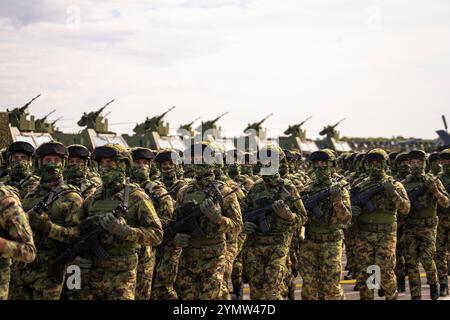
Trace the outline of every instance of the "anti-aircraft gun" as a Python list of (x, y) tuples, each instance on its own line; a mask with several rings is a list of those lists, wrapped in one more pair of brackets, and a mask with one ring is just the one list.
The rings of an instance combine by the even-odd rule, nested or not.
[(344, 118), (335, 124), (330, 126), (330, 125), (327, 126), (319, 132), (319, 135), (324, 136), (323, 140), (318, 141), (318, 145), (320, 149), (327, 148), (331, 149), (338, 152), (348, 152), (352, 150), (348, 143), (344, 141), (340, 141), (339, 131), (336, 130), (336, 127), (346, 119)]
[(160, 115), (149, 118), (147, 117), (145, 121), (143, 123), (137, 124), (133, 130), (136, 134), (144, 134), (147, 132), (157, 132), (161, 136), (165, 136), (169, 134), (169, 127), (168, 125), (164, 125), (163, 119), (167, 114), (169, 112), (175, 108), (177, 106), (173, 106), (166, 111)]
[(442, 115), (442, 119), (444, 126), (444, 130), (437, 130), (436, 132), (438, 135), (440, 139), (439, 144), (441, 149), (450, 147), (450, 134), (448, 131), (448, 127), (445, 115)]
[(187, 136), (192, 137), (196, 134), (195, 133), (192, 127), (193, 123), (199, 119), (201, 118), (199, 116), (189, 123), (181, 125), (180, 126), (177, 130), (177, 134), (178, 133), (183, 136)]
[(46, 121), (48, 117), (49, 116), (55, 112), (56, 112), (56, 109), (54, 109), (43, 117), (35, 120), (35, 130), (38, 132), (47, 132), (50, 124), (47, 122)]
[(261, 131), (262, 131), (262, 127), (261, 126), (264, 121), (273, 115), (273, 113), (271, 113), (259, 121), (254, 123), (248, 124), (248, 126), (244, 129), (244, 133), (248, 134), (252, 134), (256, 133), (257, 136), (259, 136)]
[(78, 125), (82, 127), (86, 126), (88, 129), (92, 129), (96, 131), (98, 133), (105, 133), (109, 132), (108, 127), (108, 123), (107, 119), (104, 119), (104, 117), (100, 116), (101, 112), (109, 105), (115, 101), (115, 99), (113, 99), (107, 103), (102, 107), (96, 111), (94, 112), (90, 112), (88, 113), (84, 112), (81, 118), (77, 123)]
[(21, 108), (17, 107), (12, 110), (7, 109), (7, 112), (11, 126), (19, 128), (19, 130), (23, 130), (30, 131), (34, 130), (34, 119), (31, 121), (26, 120), (26, 116), (27, 117), (29, 113), (27, 111), (28, 107), (38, 98), (42, 95), (38, 94), (37, 96), (33, 98), (24, 105)]
[(201, 134), (203, 138), (204, 137), (206, 130), (211, 130), (209, 132), (213, 131), (212, 134), (217, 137), (221, 137), (221, 128), (215, 124), (223, 117), (230, 112), (226, 112), (214, 119), (203, 122), (203, 120), (200, 126), (196, 128), (197, 132), (201, 130)]
[(288, 130), (287, 128), (284, 132), (285, 135), (290, 135), (295, 137), (299, 137), (302, 141), (306, 140), (306, 135), (305, 130), (302, 130), (301, 128), (306, 122), (312, 118), (312, 116), (309, 117), (303, 121), (297, 124), (291, 125), (289, 125)]
[(324, 128), (323, 130), (319, 132), (319, 135), (324, 136), (325, 136), (328, 138), (334, 138), (335, 140), (339, 140), (339, 133), (335, 128), (346, 119), (344, 119), (346, 118), (342, 119), (335, 124), (331, 126), (329, 125), (325, 127)]

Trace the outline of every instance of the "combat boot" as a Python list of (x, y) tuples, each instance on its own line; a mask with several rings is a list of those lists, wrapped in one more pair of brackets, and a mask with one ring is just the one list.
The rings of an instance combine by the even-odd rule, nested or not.
[(293, 277), (290, 282), (288, 288), (288, 299), (291, 300), (295, 300), (295, 291), (296, 287), (295, 278)]
[(440, 296), (443, 297), (447, 296), (448, 294), (448, 284), (446, 283), (441, 283), (440, 286)]
[(421, 297), (422, 296), (413, 296), (412, 295), (411, 300), (422, 300)]
[(383, 288), (379, 288), (381, 289), (378, 289), (378, 296), (380, 297), (384, 297), (385, 296), (385, 292)]
[(402, 277), (397, 279), (397, 289), (399, 293), (404, 293), (406, 291), (405, 284), (405, 279), (406, 278)]
[(436, 300), (439, 299), (439, 292), (437, 284), (430, 284), (430, 296), (432, 300)]
[(243, 300), (243, 290), (244, 286), (242, 282), (241, 282), (237, 285), (233, 285), (233, 293), (235, 297), (235, 300)]

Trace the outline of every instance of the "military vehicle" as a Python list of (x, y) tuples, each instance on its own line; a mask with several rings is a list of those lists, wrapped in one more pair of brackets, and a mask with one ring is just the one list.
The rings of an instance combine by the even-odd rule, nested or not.
[(446, 148), (450, 148), (450, 135), (448, 131), (448, 128), (446, 119), (445, 115), (442, 115), (442, 119), (444, 126), (444, 130), (437, 130), (436, 133), (438, 134), (439, 138), (439, 147), (442, 149)]
[(92, 150), (99, 146), (102, 146), (109, 143), (119, 144), (127, 147), (128, 145), (124, 138), (122, 136), (110, 131), (108, 127), (108, 119), (101, 115), (102, 111), (109, 105), (115, 101), (115, 99), (113, 99), (96, 111), (88, 113), (84, 112), (81, 118), (77, 123), (80, 127), (86, 127), (78, 133), (64, 133), (60, 131), (55, 131), (54, 135), (56, 139), (66, 145), (75, 144), (81, 144)]
[(269, 143), (277, 143), (272, 139), (267, 138), (267, 130), (261, 126), (267, 119), (273, 115), (273, 112), (260, 120), (256, 122), (249, 124), (243, 131), (245, 135), (240, 137), (236, 138), (236, 148), (237, 148), (243, 151), (250, 152), (256, 151)]
[(319, 132), (319, 135), (325, 137), (322, 139), (317, 141), (317, 145), (319, 149), (327, 148), (335, 151), (339, 153), (352, 151), (350, 145), (345, 141), (341, 141), (340, 138), (339, 131), (336, 130), (336, 127), (346, 119), (344, 118), (335, 124), (330, 126), (330, 125), (326, 126), (323, 130)]
[(289, 125), (289, 126), (284, 132), (284, 136), (279, 136), (279, 142), (280, 146), (284, 149), (294, 150), (298, 150), (304, 153), (308, 154), (318, 150), (317, 144), (312, 140), (307, 139), (306, 134), (306, 130), (302, 129), (302, 127), (306, 122), (312, 118), (311, 116), (301, 122), (293, 125)]
[(184, 150), (186, 147), (183, 142), (182, 137), (174, 135), (169, 135), (170, 127), (169, 123), (165, 123), (163, 119), (167, 114), (169, 112), (175, 108), (175, 105), (161, 114), (150, 118), (146, 117), (146, 120), (142, 123), (136, 124), (133, 135), (124, 134), (123, 136), (130, 147), (142, 147), (149, 148), (153, 150), (159, 150), (169, 148), (180, 150)]
[(4, 148), (13, 142), (18, 141), (24, 141), (28, 142), (37, 148), (41, 144), (53, 140), (53, 138), (51, 134), (47, 132), (36, 132), (36, 121), (34, 116), (29, 114), (28, 108), (35, 100), (41, 96), (41, 93), (21, 107), (17, 107), (11, 110), (6, 109), (6, 112), (0, 112), (0, 147)]

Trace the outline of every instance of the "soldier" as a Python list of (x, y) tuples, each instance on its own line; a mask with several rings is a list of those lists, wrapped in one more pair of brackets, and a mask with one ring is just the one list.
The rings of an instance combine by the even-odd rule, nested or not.
[(441, 165), (438, 152), (433, 152), (435, 153), (432, 153), (428, 156), (429, 172), (435, 176), (438, 176), (442, 171), (442, 165)]
[(298, 192), (293, 184), (288, 180), (282, 179), (277, 171), (285, 156), (280, 147), (269, 145), (261, 149), (260, 156), (262, 178), (257, 181), (247, 195), (244, 208), (246, 212), (271, 205), (271, 212), (267, 216), (268, 231), (264, 233), (258, 225), (250, 221), (244, 221), (244, 229), (248, 236), (244, 246), (244, 266), (249, 280), (251, 300), (265, 299), (279, 300), (284, 299), (287, 292), (285, 281), (287, 271), (287, 260), (293, 232), (305, 219), (306, 213)]
[(66, 248), (67, 244), (75, 240), (78, 235), (78, 230), (77, 226), (80, 222), (80, 216), (83, 200), (77, 189), (69, 185), (64, 184), (63, 177), (64, 168), (66, 164), (68, 152), (66, 147), (58, 142), (48, 142), (40, 145), (36, 152), (36, 167), (41, 180), (38, 187), (24, 197), (23, 206), (28, 215), (30, 225), (33, 231), (37, 250), (37, 259), (33, 263), (24, 266), (19, 264), (14, 265), (12, 274), (11, 299), (30, 300), (59, 300), (65, 279), (57, 280), (48, 272), (48, 265), (57, 258)]
[(356, 189), (360, 195), (376, 188), (380, 188), (379, 192), (373, 195), (370, 200), (371, 206), (366, 203), (352, 203), (352, 210), (357, 226), (355, 249), (357, 260), (357, 282), (361, 300), (374, 300), (374, 293), (366, 284), (368, 267), (374, 265), (380, 267), (381, 279), (381, 288), (384, 292), (387, 300), (395, 300), (398, 296), (396, 280), (394, 272), (395, 265), (396, 233), (397, 229), (396, 222), (398, 214), (407, 215), (410, 208), (408, 197), (402, 184), (396, 181), (386, 173), (388, 162), (388, 155), (383, 149), (373, 149), (364, 157), (369, 177), (351, 189), (354, 195)]
[[(174, 284), (177, 278), (179, 262), (181, 255), (181, 248), (175, 247), (172, 240), (164, 242), (156, 248), (157, 262), (155, 273), (153, 288), (153, 298), (159, 300), (175, 300), (179, 298), (174, 288)], [(186, 183), (178, 178), (177, 166), (182, 162), (179, 155), (174, 149), (167, 149), (161, 151), (155, 156), (154, 160), (160, 170), (162, 179), (172, 188), (171, 193), (175, 195)], [(171, 209), (166, 209), (162, 221), (164, 230), (166, 230), (169, 223), (173, 221), (174, 199), (170, 195), (163, 197), (166, 201), (170, 201), (172, 205)]]
[(36, 254), (36, 250), (33, 239), (32, 231), (25, 213), (18, 197), (9, 187), (3, 186), (0, 189), (0, 300), (6, 300), (8, 297), (10, 277), (10, 268), (12, 261), (16, 261), (26, 263), (30, 263), (34, 261)]
[(235, 194), (225, 183), (215, 180), (214, 171), (215, 162), (210, 156), (215, 156), (215, 149), (207, 142), (200, 142), (192, 145), (185, 153), (189, 153), (196, 166), (195, 171), (195, 179), (179, 191), (177, 198), (175, 212), (175, 222), (187, 215), (198, 213), (197, 225), (201, 232), (191, 233), (176, 233), (174, 240), (175, 246), (183, 248), (181, 258), (176, 286), (179, 298), (184, 300), (201, 299), (221, 299), (223, 295), (223, 286), (226, 263), (226, 241), (227, 235), (235, 237), (241, 231), (242, 225), (240, 206)]
[[(395, 269), (397, 284), (398, 293), (402, 293), (406, 291), (405, 286), (406, 269), (405, 265), (404, 250), (405, 246), (403, 242), (403, 238), (404, 228), (406, 217), (401, 215), (397, 216), (397, 234), (396, 257), (396, 265)], [(398, 154), (393, 162), (393, 166), (396, 170), (392, 170), (394, 178), (398, 181), (402, 181), (410, 174), (410, 170), (408, 153), (402, 153), (404, 152)]]
[(424, 151), (418, 150), (412, 150), (409, 155), (411, 170), (411, 174), (402, 182), (407, 190), (411, 203), (411, 210), (409, 215), (405, 222), (403, 238), (403, 242), (405, 246), (405, 261), (412, 300), (421, 300), (421, 283), (419, 269), (419, 260), (427, 273), (427, 279), (430, 286), (430, 293), (431, 299), (435, 300), (439, 298), (439, 291), (437, 285), (437, 271), (434, 259), (436, 250), (437, 214), (437, 205), (446, 208), (449, 206), (449, 197), (441, 181), (430, 174), (425, 173), (426, 161), (426, 155)]
[[(150, 149), (142, 148), (136, 148), (132, 150), (133, 164), (131, 168), (131, 181), (140, 185), (145, 191), (152, 201), (154, 205), (159, 218), (164, 229), (168, 222), (172, 217), (174, 208), (174, 204), (172, 199), (165, 188), (163, 187), (162, 183), (150, 180), (150, 168), (155, 157), (154, 153)], [(139, 252), (138, 272), (137, 276), (136, 299), (141, 300), (150, 300), (155, 269), (156, 259), (156, 251), (158, 247), (142, 246)]]
[[(105, 259), (91, 258), (91, 267), (88, 272), (82, 294), (84, 299), (135, 300), (135, 292), (137, 275), (138, 253), (141, 247), (158, 245), (162, 239), (162, 227), (152, 202), (142, 189), (136, 184), (127, 183), (127, 174), (130, 170), (132, 159), (126, 148), (116, 144), (107, 144), (103, 147), (98, 147), (93, 151), (92, 158), (98, 163), (100, 176), (103, 183), (94, 195), (87, 199), (84, 208), (86, 216), (97, 217), (102, 227), (106, 230), (106, 234), (100, 239), (100, 243), (109, 256)], [(120, 211), (119, 218), (111, 212)]]
[[(438, 210), (439, 223), (438, 223), (436, 244), (437, 248), (436, 252), (435, 261), (437, 269), (440, 286), (440, 296), (444, 297), (448, 295), (448, 272), (447, 265), (449, 257), (450, 247), (450, 208), (444, 208), (439, 205)], [(444, 185), (448, 193), (450, 193), (450, 149), (445, 149), (440, 154), (440, 163), (442, 166), (442, 172), (438, 176)]]
[(75, 144), (68, 146), (68, 161), (67, 166), (64, 172), (64, 176), (66, 183), (79, 188), (84, 199), (85, 199), (94, 194), (99, 186), (101, 185), (101, 180), (97, 177), (92, 177), (89, 169), (90, 165), (90, 151), (84, 146)]
[(17, 188), (21, 200), (30, 192), (36, 188), (39, 183), (39, 178), (31, 172), (33, 172), (32, 157), (35, 150), (33, 146), (27, 142), (19, 141), (13, 143), (8, 147), (6, 155), (9, 169), (9, 174), (2, 179), (3, 184)]
[(309, 158), (315, 173), (314, 178), (304, 189), (304, 197), (313, 197), (325, 190), (329, 190), (330, 196), (319, 202), (316, 208), (307, 212), (308, 216), (305, 232), (305, 240), (301, 243), (299, 260), (300, 266), (300, 271), (303, 281), (302, 300), (317, 300), (322, 297), (328, 300), (337, 300), (344, 299), (344, 294), (340, 285), (342, 250), (344, 234), (343, 229), (351, 220), (351, 209), (349, 192), (341, 186), (346, 185), (346, 181), (334, 182), (332, 178), (332, 172), (337, 163), (334, 154), (326, 151), (316, 151), (311, 154)]

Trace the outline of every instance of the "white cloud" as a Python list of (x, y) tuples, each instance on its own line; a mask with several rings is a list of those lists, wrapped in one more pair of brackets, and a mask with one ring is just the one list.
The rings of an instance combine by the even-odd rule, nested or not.
[[(289, 124), (301, 121), (309, 115), (314, 117), (305, 126), (311, 138), (315, 138), (324, 124), (337, 122), (341, 118), (348, 118), (340, 127), (343, 134), (354, 136), (389, 136), (394, 135), (435, 137), (434, 130), (441, 127), (440, 115), (448, 111), (450, 72), (450, 46), (447, 40), (450, 35), (450, 4), (444, 1), (345, 1), (338, 4), (334, 1), (217, 0), (99, 1), (80, 0), (76, 1), (0, 1), (0, 91), (3, 107), (19, 105), (39, 92), (44, 94), (30, 109), (40, 116), (55, 107), (69, 121), (59, 123), (68, 130), (78, 130), (76, 123), (82, 112), (99, 107), (111, 98), (116, 98), (116, 103), (110, 105), (110, 123), (134, 122), (163, 111), (172, 104), (178, 106), (167, 118), (174, 127), (201, 115), (204, 120), (215, 117), (225, 110), (231, 112), (221, 120), (221, 125), (228, 135), (238, 134), (247, 124), (274, 112), (265, 124), (274, 134), (281, 133)], [(79, 29), (67, 28), (68, 15), (67, 9), (75, 4), (81, 9)], [(134, 125), (130, 123), (110, 127), (120, 132), (131, 132)]]

